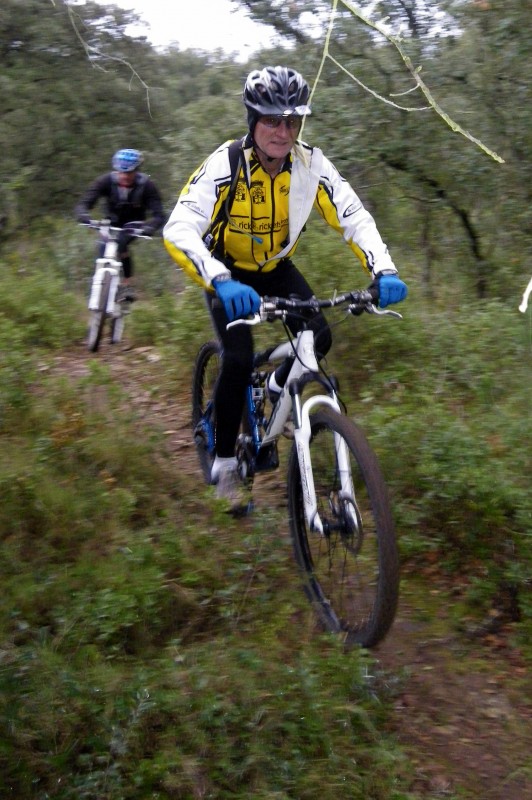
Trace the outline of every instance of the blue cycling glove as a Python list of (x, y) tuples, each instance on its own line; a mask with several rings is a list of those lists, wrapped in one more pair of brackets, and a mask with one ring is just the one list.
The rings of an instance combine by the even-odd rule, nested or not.
[(260, 306), (260, 297), (254, 289), (238, 281), (232, 279), (226, 280), (220, 280), (214, 279), (212, 283), (218, 297), (222, 303), (226, 314), (230, 322), (236, 319), (243, 318), (258, 311)]
[(384, 308), (391, 304), (399, 303), (407, 297), (408, 289), (405, 283), (395, 273), (387, 274), (379, 273), (376, 278), (373, 285), (377, 285), (379, 293), (379, 307)]

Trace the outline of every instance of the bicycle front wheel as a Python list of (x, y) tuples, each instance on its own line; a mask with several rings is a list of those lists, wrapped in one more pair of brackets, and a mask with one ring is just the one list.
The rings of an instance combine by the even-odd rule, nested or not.
[(194, 367), (192, 389), (192, 423), (196, 447), (203, 476), (208, 484), (211, 480), (211, 470), (214, 457), (214, 421), (213, 396), (220, 369), (221, 357), (221, 349), (219, 344), (213, 340), (202, 345), (197, 355)]
[(119, 316), (112, 319), (111, 324), (111, 344), (118, 344), (122, 339), (124, 329), (125, 319), (123, 312)]
[(111, 276), (107, 271), (103, 278), (98, 305), (98, 309), (91, 311), (89, 326), (87, 346), (90, 352), (95, 352), (98, 350), (101, 340), (107, 314), (107, 309), (111, 285)]
[[(290, 528), (295, 557), (303, 577), (305, 591), (321, 622), (328, 631), (344, 634), (347, 645), (374, 646), (386, 635), (394, 619), (398, 600), (399, 582), (399, 562), (393, 521), (386, 487), (375, 456), (360, 428), (347, 418), (330, 409), (323, 409), (311, 416), (311, 433), (310, 452), (318, 511), (324, 530), (323, 534), (310, 530), (305, 517), (302, 485), (296, 446), (292, 448), (288, 470), (288, 497)], [(350, 467), (351, 481), (340, 475), (339, 456), (342, 447)]]

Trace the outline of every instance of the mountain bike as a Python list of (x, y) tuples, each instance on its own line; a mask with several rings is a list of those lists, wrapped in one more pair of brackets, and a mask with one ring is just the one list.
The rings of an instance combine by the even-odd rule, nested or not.
[[(391, 508), (386, 485), (376, 457), (359, 425), (349, 418), (339, 397), (338, 382), (321, 368), (317, 360), (313, 331), (306, 327), (293, 339), (285, 323), (288, 341), (255, 354), (251, 380), (246, 392), (246, 403), (236, 449), (239, 478), (249, 487), (256, 474), (279, 467), (277, 442), (283, 434), (293, 438), (287, 470), (289, 528), (295, 559), (302, 577), (304, 590), (324, 629), (343, 635), (347, 645), (374, 646), (385, 636), (393, 621), (397, 607), (399, 586), (399, 560)], [(209, 341), (200, 347), (194, 366), (192, 392), (192, 416), (194, 439), (204, 480), (209, 484), (214, 454), (214, 414), (213, 391), (217, 380), (222, 353), (218, 341)], [(358, 316), (364, 312), (380, 316), (402, 317), (396, 311), (377, 309), (373, 292), (357, 291), (322, 300), (314, 298), (306, 301), (280, 298), (262, 298), (259, 312), (251, 319), (237, 320), (228, 325), (252, 325), (281, 319), (284, 324), (288, 315), (308, 316), (309, 312), (344, 305), (347, 313)], [(284, 388), (273, 407), (268, 398), (267, 381), (276, 364), (289, 356), (294, 359)]]
[[(110, 321), (110, 340), (113, 345), (121, 341), (124, 329), (125, 318), (130, 311), (130, 302), (122, 299), (120, 290), (123, 278), (123, 267), (118, 255), (118, 240), (123, 229), (111, 226), (109, 219), (82, 224), (86, 227), (97, 230), (104, 246), (102, 256), (96, 259), (88, 305), (90, 313), (87, 340), (87, 346), (90, 352), (97, 352), (101, 343), (106, 321)], [(128, 235), (137, 238), (151, 239), (142, 233), (142, 222), (128, 224)]]

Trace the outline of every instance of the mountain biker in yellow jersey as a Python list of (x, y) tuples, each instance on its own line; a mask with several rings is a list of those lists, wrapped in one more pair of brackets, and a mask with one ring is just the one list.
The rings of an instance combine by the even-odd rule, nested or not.
[[(113, 226), (124, 229), (119, 238), (119, 257), (122, 263), (124, 275), (122, 285), (121, 299), (132, 301), (136, 299), (136, 294), (130, 283), (133, 273), (133, 263), (129, 248), (130, 243), (135, 239), (127, 233), (127, 228), (131, 223), (143, 221), (142, 231), (144, 235), (150, 236), (162, 227), (167, 218), (164, 214), (160, 194), (155, 184), (148, 175), (139, 171), (143, 161), (142, 153), (135, 149), (121, 149), (114, 154), (112, 160), (112, 171), (99, 176), (88, 188), (76, 206), (75, 215), (78, 221), (84, 223), (90, 222), (90, 212), (100, 199), (104, 202), (105, 214)], [(99, 244), (99, 256), (103, 255), (104, 242)]]
[[(407, 291), (370, 214), (363, 206), (358, 196), (320, 149), (297, 140), (303, 117), (310, 114), (308, 84), (297, 71), (280, 65), (252, 71), (246, 79), (243, 95), (250, 130), (240, 143), (225, 142), (190, 176), (162, 233), (170, 257), (204, 288), (214, 326), (222, 345), (222, 368), (215, 395), (216, 451), (211, 477), (219, 496), (236, 503), (239, 483), (236, 471), (235, 445), (252, 367), (253, 344), (251, 330), (247, 326), (225, 329), (228, 322), (258, 311), (261, 296), (289, 297), (292, 293), (308, 300), (314, 292), (291, 260), (312, 207), (342, 235), (378, 287), (380, 308), (405, 299)], [(324, 316), (320, 313), (313, 315), (310, 324), (315, 332), (318, 356), (322, 358), (331, 347), (331, 333)], [(281, 390), (290, 370), (289, 361), (279, 366), (267, 387), (273, 401)], [(293, 334), (302, 328), (302, 322), (294, 319), (287, 322)], [(235, 167), (235, 148), (239, 157)]]

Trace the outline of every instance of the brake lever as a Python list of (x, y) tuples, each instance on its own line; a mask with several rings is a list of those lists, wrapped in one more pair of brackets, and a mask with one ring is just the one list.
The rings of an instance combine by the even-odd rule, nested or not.
[(400, 313), (390, 309), (378, 309), (374, 304), (369, 304), (365, 309), (366, 313), (374, 314), (378, 316), (392, 316), (396, 318), (403, 319), (403, 317)]
[(256, 312), (252, 317), (240, 318), (231, 322), (226, 325), (227, 330), (235, 326), (242, 324), (252, 326), (262, 323), (262, 318), (260, 314)]

